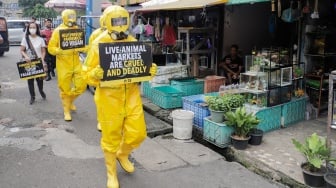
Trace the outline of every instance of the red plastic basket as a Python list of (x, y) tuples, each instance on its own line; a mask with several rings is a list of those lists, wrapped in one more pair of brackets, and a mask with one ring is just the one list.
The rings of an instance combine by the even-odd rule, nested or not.
[(217, 92), (219, 91), (220, 86), (225, 84), (225, 82), (226, 78), (221, 76), (212, 75), (210, 76), (205, 77), (204, 88), (204, 93)]

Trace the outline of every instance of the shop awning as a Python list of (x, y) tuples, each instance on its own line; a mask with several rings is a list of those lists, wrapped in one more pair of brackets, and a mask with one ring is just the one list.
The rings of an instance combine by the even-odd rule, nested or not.
[(192, 9), (201, 8), (207, 6), (211, 6), (215, 5), (222, 4), (226, 3), (228, 0), (174, 0), (162, 1), (152, 0), (150, 1), (142, 4), (143, 8), (137, 10), (140, 11), (160, 10), (171, 10), (188, 9)]
[(229, 0), (227, 3), (227, 5), (231, 5), (242, 4), (252, 4), (262, 2), (269, 2), (272, 0)]

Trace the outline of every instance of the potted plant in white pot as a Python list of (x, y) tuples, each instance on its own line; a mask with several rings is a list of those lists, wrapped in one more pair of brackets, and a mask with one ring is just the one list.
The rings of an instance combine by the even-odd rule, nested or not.
[(302, 153), (306, 159), (306, 162), (302, 163), (301, 166), (302, 171), (305, 184), (306, 184), (313, 187), (321, 187), (325, 185), (324, 175), (327, 171), (325, 166), (323, 165), (325, 162), (330, 156), (331, 150), (326, 144), (326, 138), (318, 136), (315, 132), (304, 140), (306, 141), (302, 143), (296, 140), (297, 139), (292, 139), (292, 142), (298, 151)]
[(256, 127), (259, 123), (259, 119), (254, 115), (251, 113), (247, 113), (245, 108), (243, 107), (239, 107), (241, 108), (238, 108), (234, 111), (230, 111), (226, 113), (225, 114), (225, 119), (226, 119), (225, 123), (226, 125), (231, 127), (234, 129), (234, 133), (231, 137), (232, 143), (234, 148), (242, 150), (247, 148), (248, 142), (250, 138), (249, 133), (252, 129), (256, 128)]
[(207, 96), (206, 95), (205, 100), (209, 108), (211, 115), (211, 120), (215, 122), (220, 123), (224, 121), (224, 113), (229, 111), (234, 110), (239, 107), (242, 107), (245, 101), (245, 97), (239, 94), (226, 94), (222, 96)]
[(226, 107), (224, 103), (223, 98), (220, 96), (206, 96), (205, 99), (206, 102), (210, 111), (211, 118), (210, 116), (211, 121), (213, 121), (217, 123), (220, 123), (224, 121), (224, 113), (226, 109)]

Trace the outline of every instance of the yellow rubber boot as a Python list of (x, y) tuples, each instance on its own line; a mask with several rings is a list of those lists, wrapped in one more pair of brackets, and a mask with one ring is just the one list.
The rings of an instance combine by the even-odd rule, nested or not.
[(70, 110), (72, 111), (76, 111), (77, 109), (75, 105), (73, 104), (74, 100), (78, 97), (76, 96), (71, 96), (71, 101)]
[(63, 101), (64, 116), (64, 120), (67, 121), (72, 121), (71, 113), (70, 112), (71, 100), (69, 96), (64, 96), (63, 99), (62, 103)]
[(77, 110), (75, 105), (72, 103), (70, 107), (71, 112), (72, 111), (76, 111)]
[(106, 168), (107, 170), (107, 188), (119, 188), (119, 184), (117, 176), (116, 156), (116, 153), (104, 152)]
[(97, 129), (100, 133), (102, 131), (100, 123), (97, 123)]
[(132, 147), (131, 147), (123, 142), (122, 142), (120, 146), (120, 148), (117, 153), (117, 159), (119, 163), (124, 170), (129, 173), (131, 173), (135, 171), (134, 165), (129, 161), (129, 154), (131, 153), (132, 149)]

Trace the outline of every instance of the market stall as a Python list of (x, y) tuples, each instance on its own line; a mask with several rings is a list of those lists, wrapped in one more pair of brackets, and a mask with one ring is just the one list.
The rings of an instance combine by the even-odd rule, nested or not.
[(186, 0), (177, 0), (157, 1), (153, 0), (140, 4), (144, 7), (137, 10), (134, 16), (132, 31), (139, 41), (147, 42), (152, 46), (153, 56), (153, 61), (160, 66), (179, 65), (188, 65), (188, 76), (203, 77), (209, 74), (216, 74), (217, 48), (218, 44), (216, 38), (218, 33), (220, 10), (216, 5), (223, 5), (227, 0), (208, 0), (204, 1)]

